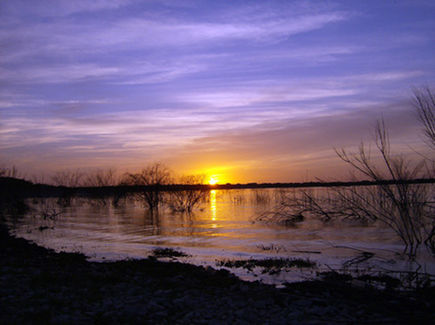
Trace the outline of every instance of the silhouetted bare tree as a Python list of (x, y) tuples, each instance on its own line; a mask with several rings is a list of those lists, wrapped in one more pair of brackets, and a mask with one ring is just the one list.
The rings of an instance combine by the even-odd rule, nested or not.
[[(430, 204), (432, 192), (428, 190), (428, 186), (423, 184), (411, 184), (406, 181), (422, 177), (424, 160), (414, 165), (400, 155), (392, 155), (390, 151), (390, 144), (386, 128), (383, 121), (377, 123), (376, 130), (376, 146), (381, 157), (381, 161), (384, 168), (380, 170), (370, 158), (365, 147), (361, 145), (358, 153), (350, 154), (344, 150), (337, 151), (338, 156), (344, 161), (370, 179), (379, 184), (372, 188), (366, 188), (362, 191), (356, 187), (348, 191), (337, 191), (339, 199), (349, 211), (361, 217), (365, 217), (372, 220), (380, 220), (392, 228), (404, 242), (406, 251), (409, 255), (414, 256), (419, 245), (424, 243), (433, 249), (435, 225), (435, 208)], [(393, 180), (394, 184), (386, 184), (385, 180)]]
[(433, 93), (429, 87), (422, 90), (414, 90), (414, 104), (417, 110), (418, 114), (420, 120), (423, 125), (423, 130), (429, 141), (429, 143), (435, 150), (435, 97)]
[(130, 185), (141, 186), (142, 188), (141, 192), (139, 193), (139, 197), (150, 210), (157, 210), (159, 206), (163, 201), (162, 185), (168, 185), (171, 181), (171, 175), (170, 171), (167, 167), (160, 163), (155, 163), (148, 166), (141, 170), (141, 172), (134, 174), (127, 174), (125, 179), (125, 183)]
[(87, 186), (99, 187), (106, 186), (111, 186), (118, 185), (118, 181), (116, 177), (116, 173), (115, 170), (111, 169), (98, 169), (100, 170), (91, 171), (85, 174), (82, 183), (82, 185)]
[(57, 186), (76, 187), (81, 185), (81, 182), (84, 176), (84, 174), (81, 170), (77, 169), (78, 170), (67, 170), (58, 172), (52, 176), (52, 183)]
[(357, 171), (376, 184), (371, 186), (338, 187), (317, 193), (313, 191), (301, 191), (285, 198), (274, 214), (262, 216), (263, 220), (276, 220), (290, 224), (299, 217), (306, 215), (310, 215), (326, 221), (337, 219), (356, 219), (366, 222), (372, 222), (378, 220), (389, 226), (401, 239), (405, 246), (405, 252), (411, 257), (415, 256), (419, 245), (424, 244), (435, 253), (435, 213), (433, 185), (417, 184), (410, 184), (408, 181), (424, 176), (424, 161), (414, 164), (400, 155), (391, 155), (389, 138), (383, 121), (379, 121), (376, 126), (376, 147), (381, 161), (376, 162), (371, 157), (366, 145), (362, 142), (357, 153), (351, 153), (343, 149), (336, 150), (337, 156)]
[(178, 181), (179, 184), (188, 185), (193, 185), (191, 186), (200, 185), (196, 188), (188, 189), (175, 190), (171, 192), (168, 204), (170, 208), (174, 211), (179, 212), (184, 212), (191, 213), (194, 207), (207, 197), (208, 191), (206, 187), (200, 186), (203, 184), (205, 177), (202, 175), (189, 175), (185, 176), (182, 176)]

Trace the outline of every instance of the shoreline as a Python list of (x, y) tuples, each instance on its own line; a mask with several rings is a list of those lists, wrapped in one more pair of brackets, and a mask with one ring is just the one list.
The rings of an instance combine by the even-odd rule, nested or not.
[(229, 183), (225, 184), (173, 184), (153, 186), (154, 185), (125, 185), (103, 186), (78, 186), (74, 187), (62, 186), (57, 186), (31, 182), (24, 179), (9, 177), (0, 177), (0, 193), (5, 197), (18, 195), (19, 198), (40, 197), (69, 197), (73, 196), (84, 197), (92, 197), (111, 196), (120, 197), (128, 194), (132, 194), (145, 191), (160, 191), (164, 192), (191, 191), (232, 190), (251, 189), (287, 189), (310, 188), (326, 188), (341, 187), (364, 186), (373, 186), (391, 184), (435, 184), (435, 178), (421, 178), (397, 181), (393, 180), (371, 181), (367, 180), (353, 181), (318, 181), (302, 182), (280, 183), (257, 183), (233, 184)]
[(161, 262), (151, 258), (147, 259), (100, 263), (87, 261), (84, 255), (77, 253), (58, 253), (9, 235), (8, 230), (1, 224), (0, 232), (0, 323), (140, 323), (209, 323), (224, 324), (237, 323), (241, 324), (252, 323), (288, 324), (297, 323), (321, 324), (336, 323), (430, 323), (434, 318), (435, 302), (434, 288), (412, 293), (400, 293), (393, 291), (381, 291), (370, 288), (357, 288), (340, 281), (317, 281), (293, 283), (281, 289), (257, 282), (244, 282), (223, 269), (219, 271), (177, 262)]

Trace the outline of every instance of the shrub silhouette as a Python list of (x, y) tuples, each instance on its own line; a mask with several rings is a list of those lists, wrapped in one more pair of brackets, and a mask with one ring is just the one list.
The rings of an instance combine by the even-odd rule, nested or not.
[[(201, 175), (189, 175), (180, 177), (179, 182), (183, 186), (179, 189), (175, 189), (172, 191), (170, 193), (168, 204), (171, 209), (176, 212), (184, 212), (191, 213), (194, 207), (198, 205), (202, 201), (206, 198), (209, 190), (203, 184), (205, 176)], [(187, 185), (189, 188), (184, 187)]]
[(124, 181), (128, 185), (140, 186), (140, 191), (136, 194), (151, 211), (158, 210), (159, 206), (163, 201), (163, 197), (162, 186), (170, 184), (171, 180), (171, 173), (167, 167), (160, 163), (154, 163), (142, 169), (139, 173), (133, 174), (127, 174)]

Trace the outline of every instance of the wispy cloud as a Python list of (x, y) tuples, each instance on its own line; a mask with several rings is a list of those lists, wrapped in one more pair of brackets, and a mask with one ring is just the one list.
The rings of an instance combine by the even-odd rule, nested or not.
[(67, 64), (50, 66), (36, 67), (0, 69), (0, 81), (12, 83), (57, 83), (66, 82), (95, 81), (101, 80), (117, 84), (133, 84), (156, 83), (168, 81), (184, 75), (202, 71), (205, 67), (200, 64), (185, 63), (179, 62), (168, 62), (168, 64), (159, 64), (140, 61), (124, 63), (119, 66), (102, 65), (94, 64)]
[(410, 79), (416, 77), (424, 75), (424, 71), (388, 71), (384, 72), (375, 72), (367, 74), (361, 74), (350, 76), (344, 77), (345, 80), (349, 80), (354, 82), (358, 81), (359, 82), (370, 82), (368, 81), (377, 82), (394, 81), (406, 79)]
[(323, 98), (347, 96), (358, 93), (356, 89), (335, 89), (315, 88), (315, 89), (297, 86), (278, 86), (266, 88), (254, 87), (247, 89), (242, 89), (234, 91), (184, 95), (180, 99), (196, 104), (205, 104), (209, 106), (221, 107), (242, 106), (250, 106), (258, 104), (284, 102), (301, 101), (314, 100)]
[(292, 102), (301, 102), (327, 100), (331, 98), (350, 97), (354, 95), (360, 95), (367, 92), (367, 86), (361, 88), (361, 84), (367, 85), (368, 82), (384, 83), (390, 83), (423, 75), (423, 71), (387, 71), (367, 74), (343, 75), (338, 78), (325, 77), (321, 78), (306, 77), (298, 78), (294, 80), (288, 77), (284, 80), (271, 79), (259, 80), (248, 82), (242, 87), (225, 91), (194, 92), (194, 93), (181, 95), (180, 100), (189, 102), (194, 104), (205, 105), (212, 107), (236, 107), (245, 106), (253, 108), (257, 105), (263, 106), (268, 104), (274, 106), (278, 103), (285, 106)]
[(71, 65), (52, 66), (12, 69), (2, 69), (0, 80), (11, 82), (28, 83), (30, 82), (35, 83), (39, 82), (50, 83), (55, 83), (69, 81), (74, 81), (90, 79), (97, 79), (103, 77), (116, 75), (119, 71), (119, 69), (115, 67), (103, 67), (96, 64), (73, 64)]
[[(281, 15), (264, 20), (258, 20), (253, 17), (250, 21), (238, 22), (202, 22), (198, 20), (163, 17), (158, 19), (146, 18), (123, 18), (105, 21), (105, 24), (98, 24), (93, 20), (84, 20), (79, 24), (73, 20), (60, 20), (22, 24), (20, 21), (11, 21), (0, 29), (0, 40), (9, 45), (2, 50), (6, 62), (20, 59), (34, 55), (44, 55), (67, 54), (82, 55), (86, 53), (103, 53), (108, 49), (117, 51), (121, 46), (130, 50), (141, 49), (198, 45), (204, 43), (234, 41), (241, 40), (258, 42), (278, 40), (284, 40), (290, 36), (318, 29), (330, 24), (347, 19), (346, 14), (338, 12), (328, 12), (292, 17), (286, 17)], [(95, 8), (110, 6), (111, 2), (95, 5)], [(85, 6), (74, 4), (70, 8), (80, 10)], [(119, 6), (114, 1), (113, 6)]]
[(48, 0), (44, 0), (38, 1), (38, 4), (34, 5), (29, 5), (29, 1), (25, 0), (15, 0), (10, 2), (6, 1), (2, 3), (2, 9), (10, 14), (21, 15), (34, 15), (44, 17), (54, 17), (65, 16), (78, 13), (91, 12), (100, 11), (98, 10), (116, 9), (134, 2), (131, 0), (95, 0), (91, 2), (84, 0), (69, 1), (67, 0), (58, 0), (54, 1)]

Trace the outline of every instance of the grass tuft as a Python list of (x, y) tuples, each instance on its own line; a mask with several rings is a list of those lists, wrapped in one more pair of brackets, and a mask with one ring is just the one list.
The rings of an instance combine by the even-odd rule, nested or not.
[(190, 256), (183, 252), (170, 248), (157, 248), (153, 250), (153, 256), (157, 258), (160, 257), (185, 257)]
[(230, 260), (218, 261), (217, 266), (233, 268), (244, 268), (250, 271), (252, 271), (254, 267), (262, 267), (263, 269), (262, 273), (274, 274), (278, 273), (284, 269), (289, 268), (311, 268), (316, 266), (316, 263), (307, 259), (295, 258), (296, 259), (272, 258), (268, 259), (260, 259), (238, 260)]

